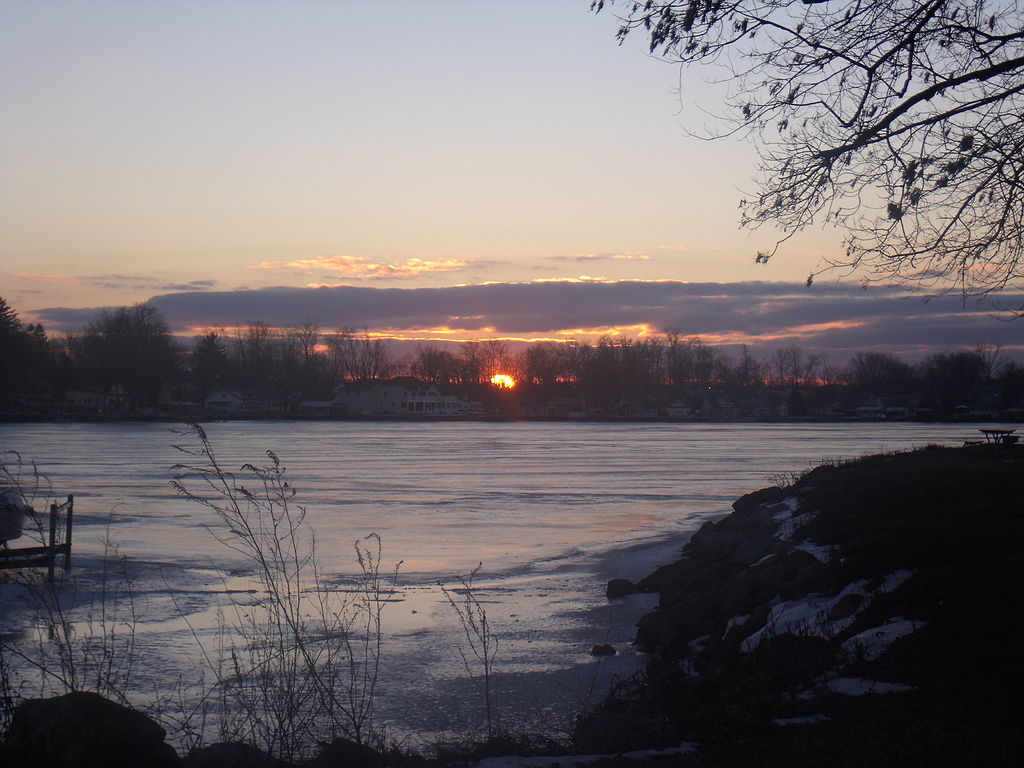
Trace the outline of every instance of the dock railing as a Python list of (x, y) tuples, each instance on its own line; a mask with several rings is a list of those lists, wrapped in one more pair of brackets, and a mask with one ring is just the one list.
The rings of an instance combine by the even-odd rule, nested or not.
[[(52, 583), (55, 575), (55, 569), (59, 556), (63, 557), (62, 567), (65, 572), (70, 570), (73, 525), (74, 499), (70, 494), (64, 503), (50, 503), (48, 527), (45, 531), (40, 527), (41, 545), (22, 547), (0, 547), (0, 570), (34, 567), (47, 567), (47, 580)], [(59, 526), (59, 520), (63, 514), (63, 526)]]

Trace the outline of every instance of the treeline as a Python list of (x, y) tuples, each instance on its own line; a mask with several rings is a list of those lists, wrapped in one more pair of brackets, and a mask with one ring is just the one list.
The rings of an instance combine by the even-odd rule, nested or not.
[(744, 392), (766, 387), (845, 391), (848, 396), (914, 396), (926, 406), (944, 410), (975, 398), (982, 389), (1001, 409), (1020, 403), (1024, 395), (1024, 368), (1002, 357), (999, 347), (981, 344), (972, 349), (935, 353), (914, 366), (889, 353), (861, 352), (841, 366), (791, 343), (760, 355), (744, 346), (734, 353), (677, 332), (639, 339), (607, 337), (595, 342), (536, 342), (516, 351), (497, 340), (465, 342), (456, 347), (422, 343), (411, 354), (396, 356), (389, 341), (354, 329), (323, 329), (313, 322), (278, 329), (256, 320), (230, 332), (210, 331), (185, 344), (175, 341), (163, 316), (147, 304), (103, 310), (83, 330), (51, 339), (40, 324), (22, 324), (15, 311), (0, 297), (0, 346), (5, 372), (0, 383), (0, 406), (9, 411), (32, 395), (63, 396), (68, 390), (95, 390), (126, 412), (154, 406), (162, 397), (199, 403), (217, 389), (241, 390), (282, 401), (326, 399), (340, 382), (408, 375), (443, 386), (479, 388), (500, 372), (516, 379), (521, 398), (574, 391), (591, 407), (707, 391)]

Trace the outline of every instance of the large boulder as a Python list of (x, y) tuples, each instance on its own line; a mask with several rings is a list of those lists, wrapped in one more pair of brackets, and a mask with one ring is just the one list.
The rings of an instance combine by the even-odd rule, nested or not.
[(181, 768), (281, 768), (284, 763), (250, 744), (240, 742), (221, 742), (191, 750), (181, 764)]
[(606, 598), (613, 599), (624, 597), (638, 592), (636, 585), (628, 579), (622, 578), (613, 578), (608, 583), (606, 589)]
[(144, 714), (106, 699), (92, 692), (75, 692), (48, 699), (32, 699), (21, 702), (15, 710), (0, 757), (0, 762), (7, 768), (170, 768), (179, 766), (179, 757), (165, 741), (165, 730)]
[(324, 746), (311, 764), (312, 768), (382, 768), (387, 763), (385, 756), (368, 746), (343, 738), (337, 738)]

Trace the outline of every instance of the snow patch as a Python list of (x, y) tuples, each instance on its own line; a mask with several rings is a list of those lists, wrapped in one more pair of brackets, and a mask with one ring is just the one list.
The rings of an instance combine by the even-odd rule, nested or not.
[(838, 677), (828, 681), (827, 686), (832, 692), (844, 695), (855, 696), (870, 694), (879, 694), (896, 693), (910, 691), (914, 687), (904, 684), (870, 680), (859, 678)]
[(781, 521), (778, 531), (778, 538), (785, 541), (791, 541), (798, 530), (812, 521), (818, 516), (819, 512), (819, 510), (808, 512), (789, 517)]
[(553, 768), (557, 766), (571, 767), (588, 765), (614, 757), (619, 757), (635, 761), (644, 761), (658, 757), (684, 754), (696, 752), (698, 744), (690, 742), (684, 742), (677, 747), (655, 750), (639, 750), (613, 755), (540, 756), (527, 757), (521, 756), (507, 756), (486, 758), (475, 764), (475, 768)]
[(766, 625), (742, 641), (741, 646), (742, 651), (749, 652), (757, 648), (766, 635), (774, 636), (797, 632), (805, 634), (817, 634), (821, 625), (820, 618), (823, 608), (820, 597), (815, 595), (804, 598), (790, 601), (781, 602), (773, 606), (766, 620)]
[[(860, 579), (849, 584), (834, 597), (826, 598), (816, 594), (785, 602), (774, 597), (765, 625), (742, 641), (741, 650), (746, 653), (754, 650), (766, 636), (775, 636), (787, 633), (828, 638), (833, 637), (851, 625), (861, 611), (869, 605), (871, 599), (877, 592), (868, 589), (868, 579)], [(846, 641), (843, 646), (848, 651), (847, 644), (859, 638), (863, 647), (878, 648), (879, 656), (885, 649), (884, 645), (890, 643), (899, 637), (917, 630), (923, 625), (894, 618), (881, 627), (876, 627)], [(829, 621), (828, 616), (837, 604), (848, 595), (860, 595), (865, 598), (858, 610), (846, 618)], [(879, 591), (889, 584), (901, 585), (913, 572), (902, 569), (886, 576)], [(737, 616), (728, 621), (723, 636), (733, 625), (743, 623), (750, 616)], [(883, 629), (882, 634), (871, 637), (860, 637)]]
[(799, 499), (793, 495), (785, 498), (773, 505), (775, 507), (785, 507), (775, 512), (772, 518), (774, 522), (781, 522), (790, 520), (799, 507)]
[(905, 569), (901, 569), (886, 576), (878, 590), (883, 593), (890, 593), (894, 591), (904, 583), (915, 571)]
[(866, 630), (846, 640), (842, 645), (842, 649), (852, 654), (858, 653), (867, 661), (873, 660), (881, 656), (896, 639), (911, 634), (924, 626), (922, 623), (895, 617), (890, 619), (883, 625)]
[(813, 724), (830, 722), (831, 718), (823, 714), (816, 714), (808, 716), (785, 718), (774, 718), (771, 722), (775, 725), (783, 727), (795, 725)]
[(806, 552), (816, 558), (819, 562), (828, 563), (831, 559), (831, 554), (832, 548), (828, 546), (818, 544), (808, 539), (794, 545), (794, 549)]
[(701, 652), (706, 646), (712, 635), (703, 635), (703, 636), (692, 639), (688, 645), (690, 652), (695, 654)]
[(742, 626), (749, 618), (751, 614), (746, 614), (742, 615), (738, 615), (731, 618), (726, 623), (722, 636), (724, 638), (734, 626)]

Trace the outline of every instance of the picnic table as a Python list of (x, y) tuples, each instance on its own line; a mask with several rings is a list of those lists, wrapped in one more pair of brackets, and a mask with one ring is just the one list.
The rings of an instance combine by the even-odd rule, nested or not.
[(984, 435), (986, 443), (996, 445), (1011, 445), (1017, 443), (1018, 437), (1014, 435), (1017, 430), (1007, 429), (996, 429), (990, 428), (978, 430)]

